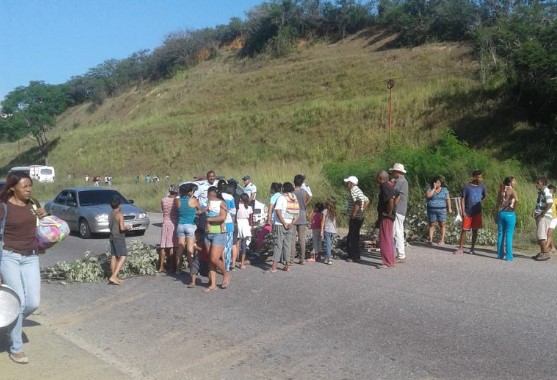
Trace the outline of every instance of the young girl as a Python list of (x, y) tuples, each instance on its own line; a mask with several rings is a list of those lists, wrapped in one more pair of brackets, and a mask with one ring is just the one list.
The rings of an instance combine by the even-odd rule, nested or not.
[(336, 199), (332, 196), (328, 198), (328, 199), (325, 205), (325, 209), (322, 211), (321, 230), (321, 237), (325, 242), (325, 250), (326, 256), (324, 262), (329, 265), (333, 265), (332, 256), (332, 243), (336, 233)]
[(306, 261), (313, 262), (317, 259), (319, 259), (322, 243), (321, 235), (322, 213), (324, 209), (324, 205), (318, 201), (310, 215), (312, 234), (313, 249), (312, 251), (311, 258)]
[(252, 235), (251, 230), (253, 226), (252, 218), (253, 212), (252, 207), (248, 204), (250, 204), (250, 199), (249, 194), (243, 193), (240, 198), (240, 203), (237, 212), (238, 241), (238, 249), (240, 253), (241, 261), (240, 269), (245, 269), (245, 261), (247, 254), (247, 249), (250, 244)]
[(205, 230), (199, 227), (195, 232), (196, 242), (194, 246), (194, 255), (190, 269), (191, 283), (186, 287), (191, 288), (195, 288), (197, 276), (200, 275), (205, 277), (209, 277), (208, 255), (205, 244)]

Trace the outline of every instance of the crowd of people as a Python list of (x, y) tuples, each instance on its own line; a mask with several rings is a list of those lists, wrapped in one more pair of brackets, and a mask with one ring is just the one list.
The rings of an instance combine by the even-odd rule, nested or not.
[[(209, 171), (204, 181), (169, 186), (168, 193), (161, 201), (163, 220), (161, 235), (159, 272), (181, 273), (185, 257), (191, 277), (188, 287), (194, 288), (199, 275), (210, 278), (205, 292), (217, 290), (217, 274), (222, 276), (221, 289), (227, 288), (230, 284), (233, 270), (245, 268), (253, 229), (253, 207), (257, 194), (257, 188), (249, 175), (243, 177), (243, 193), (237, 196), (237, 183), (216, 179), (215, 171)], [(27, 173), (11, 172), (0, 192), (0, 237), (2, 244), (0, 259), (0, 281), (12, 288), (22, 301), (19, 316), (9, 329), (10, 344), (9, 355), (14, 362), (25, 364), (29, 359), (23, 351), (22, 323), (40, 304), (40, 270), (36, 240), (38, 220), (47, 215), (38, 202), (31, 197), (33, 182)], [(328, 265), (332, 264), (332, 243), (337, 232), (337, 200), (331, 196), (323, 203), (318, 202), (309, 210), (312, 194), (303, 174), (297, 174), (292, 182), (271, 184), (267, 223), (260, 231), (273, 234), (272, 263), (266, 272), (275, 273), (280, 263), (284, 271), (289, 271), (296, 258), (296, 241), (300, 246), (298, 264), (319, 260)], [(376, 179), (379, 189), (378, 193), (376, 226), (379, 230), (379, 244), (382, 262), (379, 268), (391, 268), (406, 261), (404, 226), (408, 205), (409, 188), (404, 165), (396, 163), (387, 171), (377, 172)], [(453, 253), (462, 254), (467, 233), (471, 230), (471, 246), (468, 253), (474, 254), (479, 230), (482, 226), (482, 205), (488, 194), (484, 185), (482, 171), (474, 170), (470, 183), (464, 184), (456, 207), (457, 217), (462, 219), (459, 247)], [(497, 255), (500, 260), (513, 261), (513, 238), (516, 221), (516, 208), (519, 203), (515, 177), (506, 177), (500, 185), (496, 201), (498, 230)], [(539, 194), (532, 215), (535, 219), (540, 252), (533, 258), (539, 261), (547, 261), (554, 247), (552, 241), (553, 231), (557, 225), (557, 211), (553, 199), (556, 187), (548, 184), (546, 178), (540, 177), (534, 181)], [(348, 229), (346, 255), (346, 262), (360, 261), (360, 231), (370, 200), (358, 186), (359, 179), (350, 175), (344, 181), (349, 191), (347, 202)], [(445, 244), (445, 226), (447, 215), (453, 212), (450, 195), (441, 178), (436, 176), (425, 191), (429, 229), (429, 243), (433, 244), (434, 230), (440, 228), (440, 245)], [(113, 211), (109, 218), (111, 255), (109, 284), (120, 285), (122, 281), (118, 276), (126, 257), (125, 232), (128, 228), (120, 211), (120, 202), (116, 198), (111, 204)], [(306, 261), (306, 233), (308, 224), (312, 231), (313, 246), (309, 257)]]

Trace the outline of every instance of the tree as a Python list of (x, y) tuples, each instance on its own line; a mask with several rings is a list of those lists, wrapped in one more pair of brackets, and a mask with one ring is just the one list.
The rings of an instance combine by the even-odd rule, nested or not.
[(67, 95), (64, 85), (54, 85), (46, 84), (42, 81), (31, 81), (27, 87), (22, 86), (18, 87), (7, 95), (1, 104), (2, 112), (2, 121), (0, 124), (0, 129), (7, 140), (14, 141), (29, 136), (35, 140), (42, 154), (46, 158), (48, 154), (49, 144), (47, 133), (55, 124), (55, 116), (66, 110), (69, 104)]

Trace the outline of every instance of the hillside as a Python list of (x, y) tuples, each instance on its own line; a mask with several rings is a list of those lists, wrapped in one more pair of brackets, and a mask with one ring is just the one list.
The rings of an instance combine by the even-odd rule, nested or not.
[[(438, 105), (439, 100), (461, 90), (470, 90), (479, 86), (475, 73), (476, 66), (468, 46), (454, 44), (430, 45), (409, 49), (382, 50), (383, 46), (391, 39), (361, 34), (334, 44), (318, 43), (308, 46), (301, 44), (298, 52), (286, 58), (277, 60), (253, 59), (239, 60), (224, 50), (216, 60), (206, 61), (189, 71), (179, 72), (173, 79), (107, 99), (102, 106), (94, 110), (87, 104), (71, 108), (59, 117), (57, 127), (50, 133), (50, 140), (56, 140), (48, 161), (56, 167), (59, 177), (71, 173), (78, 175), (111, 173), (116, 176), (153, 173), (188, 176), (204, 172), (210, 167), (242, 172), (252, 172), (276, 162), (316, 168), (328, 160), (341, 160), (370, 155), (389, 142), (387, 79), (393, 78), (394, 129), (391, 138), (392, 142), (414, 145), (433, 143), (442, 131), (463, 116)], [(4, 144), (0, 159), (5, 167), (10, 167), (16, 148), (23, 152), (32, 147), (31, 143)], [(477, 109), (459, 111), (478, 113)]]

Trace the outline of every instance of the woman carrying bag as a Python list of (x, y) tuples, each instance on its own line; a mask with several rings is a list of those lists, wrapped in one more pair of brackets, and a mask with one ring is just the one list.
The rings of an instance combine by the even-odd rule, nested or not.
[(9, 356), (15, 363), (26, 364), (29, 360), (23, 350), (22, 325), (24, 320), (38, 308), (40, 300), (40, 269), (36, 239), (37, 229), (37, 218), (42, 218), (47, 215), (37, 202), (31, 198), (31, 194), (33, 183), (31, 178), (24, 172), (13, 172), (8, 175), (5, 185), (0, 191), (0, 220), (4, 227), (1, 235), (3, 246), (0, 257), (0, 270), (1, 280), (15, 291), (21, 300), (20, 314), (9, 332), (10, 342)]

